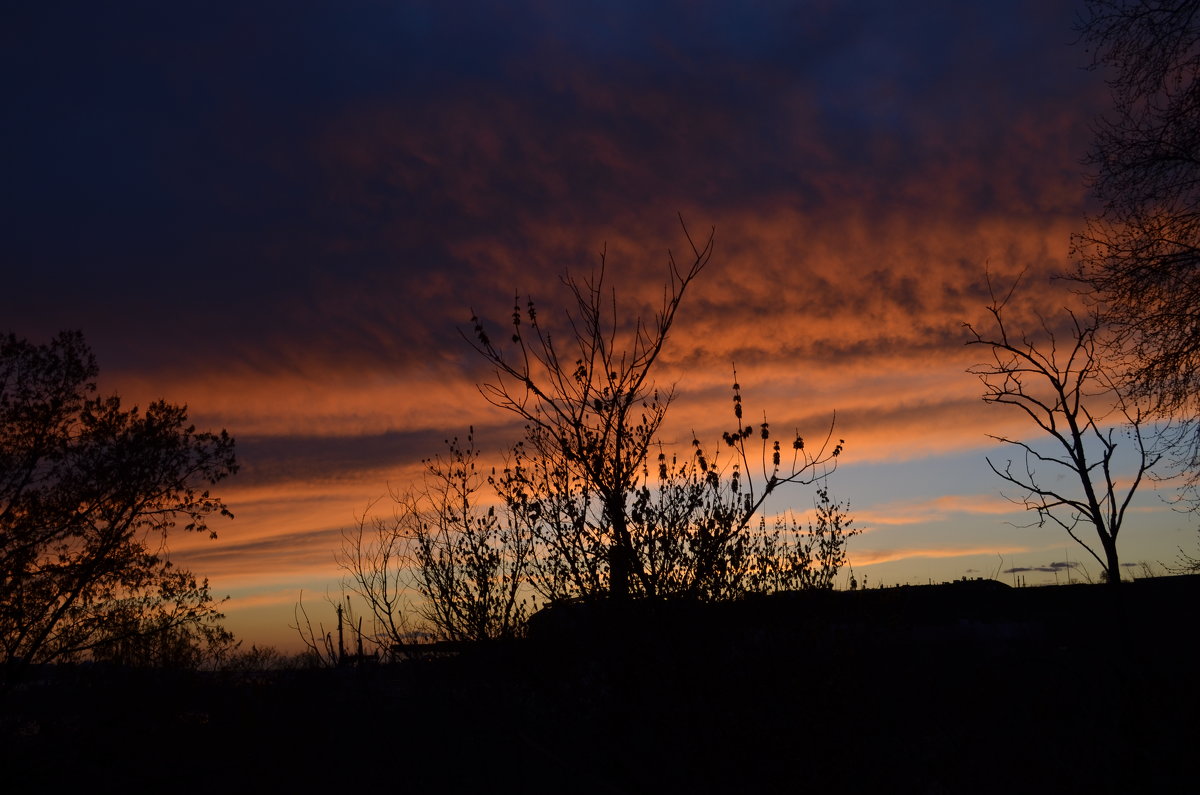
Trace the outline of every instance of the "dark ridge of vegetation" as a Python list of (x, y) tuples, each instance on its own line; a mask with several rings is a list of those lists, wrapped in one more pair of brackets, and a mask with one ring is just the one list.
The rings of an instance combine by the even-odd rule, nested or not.
[(94, 790), (170, 788), (185, 791), (394, 787), (398, 789), (612, 792), (793, 792), (824, 788), (885, 792), (1165, 791), (1190, 782), (1198, 696), (1187, 686), (1192, 660), (1182, 627), (1200, 590), (1200, 577), (1174, 577), (1110, 588), (1088, 585), (1022, 589), (988, 588), (976, 582), (931, 587), (783, 594), (720, 604), (673, 602), (572, 605), (552, 611), (571, 632), (534, 624), (529, 640), (467, 644), (459, 654), (415, 658), (396, 664), (318, 670), (175, 672), (92, 665), (33, 668), (28, 679), (4, 685), (0, 724), (6, 781), (19, 790), (87, 786)]

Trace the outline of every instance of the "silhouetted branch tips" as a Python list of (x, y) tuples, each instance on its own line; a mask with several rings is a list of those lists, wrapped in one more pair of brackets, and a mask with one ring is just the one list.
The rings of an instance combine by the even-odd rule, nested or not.
[(988, 308), (989, 312), (995, 317), (1000, 312), (1007, 306), (1022, 280), (1028, 271), (1028, 267), (1024, 267), (1013, 280), (1003, 299), (997, 301), (995, 286), (992, 279), (992, 275), (989, 269), (985, 268), (985, 279), (991, 301)]
[[(1026, 442), (1002, 436), (990, 437), (1023, 451), (1024, 471), (1015, 471), (1011, 459), (1002, 468), (988, 458), (988, 465), (997, 476), (1026, 493), (1019, 503), (1038, 514), (1040, 524), (1052, 519), (1103, 565), (1110, 583), (1120, 579), (1117, 539), (1133, 495), (1143, 479), (1163, 458), (1143, 431), (1146, 416), (1133, 397), (1124, 393), (1119, 381), (1094, 341), (1101, 321), (1093, 315), (1085, 322), (1067, 309), (1072, 335), (1069, 351), (1061, 353), (1054, 330), (1045, 319), (1039, 319), (1044, 339), (1036, 343), (1023, 333), (1015, 343), (1007, 328), (1002, 308), (1012, 296), (1011, 290), (1003, 305), (989, 306), (996, 330), (989, 335), (965, 323), (972, 337), (967, 344), (987, 346), (993, 360), (968, 369), (984, 384), (984, 402), (1016, 406), (1065, 454), (1061, 457), (1047, 455)], [(1133, 481), (1122, 490), (1115, 479), (1111, 463), (1117, 447), (1112, 428), (1100, 426), (1111, 417), (1126, 430), (1134, 445), (1137, 464)], [(1048, 465), (1054, 473), (1068, 472), (1079, 493), (1070, 493), (1042, 485), (1050, 476), (1035, 465)], [(1092, 527), (1104, 553), (1098, 554), (1074, 532), (1083, 523)]]
[[(338, 559), (347, 575), (344, 586), (369, 608), (373, 629), (359, 631), (359, 638), (382, 648), (400, 648), (413, 629), (394, 620), (410, 611), (424, 622), (420, 631), (453, 640), (488, 640), (521, 635), (534, 595), (552, 603), (577, 599), (657, 597), (728, 599), (751, 593), (802, 588), (829, 588), (846, 560), (847, 540), (856, 534), (845, 505), (831, 499), (825, 481), (842, 451), (843, 440), (833, 443), (836, 414), (819, 449), (810, 450), (797, 430), (788, 459), (765, 414), (758, 425), (743, 424), (742, 391), (734, 372), (733, 399), (737, 429), (723, 436), (731, 453), (710, 453), (694, 435), (689, 455), (671, 454), (657, 435), (675, 392), (656, 387), (652, 375), (687, 289), (712, 258), (713, 233), (700, 245), (683, 225), (693, 261), (684, 269), (668, 251), (669, 269), (662, 303), (651, 322), (639, 316), (625, 317), (615, 289), (605, 286), (606, 249), (589, 277), (563, 276), (573, 302), (565, 313), (563, 341), (553, 338), (530, 298), (513, 297), (511, 348), (494, 345), (474, 312), (468, 342), (492, 367), (493, 379), (478, 386), (485, 399), (521, 418), (525, 433), (487, 477), (480, 474), (472, 430), (464, 446), (456, 439), (447, 442), (448, 455), (427, 460), (424, 487), (393, 496), (397, 508), (391, 521), (372, 517), (373, 503), (347, 538)], [(813, 517), (806, 525), (789, 514), (769, 523), (759, 515), (766, 498), (788, 484), (818, 484)], [(300, 633), (317, 658), (330, 651), (311, 628)], [(416, 598), (412, 604), (397, 596), (403, 592)]]

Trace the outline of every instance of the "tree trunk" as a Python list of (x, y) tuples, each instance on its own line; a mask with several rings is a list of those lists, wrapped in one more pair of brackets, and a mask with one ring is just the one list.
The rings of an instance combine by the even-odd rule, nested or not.
[(1106, 554), (1106, 580), (1108, 584), (1113, 585), (1119, 584), (1121, 580), (1120, 573), (1120, 567), (1118, 555), (1116, 548), (1115, 540), (1104, 539), (1104, 550)]
[(611, 598), (623, 600), (632, 597), (631, 582), (634, 572), (633, 552), (625, 512), (624, 493), (610, 495), (605, 501), (605, 508), (613, 536), (609, 554), (609, 594)]
[(614, 540), (609, 552), (609, 597), (620, 601), (630, 597), (630, 574), (625, 547), (619, 540)]

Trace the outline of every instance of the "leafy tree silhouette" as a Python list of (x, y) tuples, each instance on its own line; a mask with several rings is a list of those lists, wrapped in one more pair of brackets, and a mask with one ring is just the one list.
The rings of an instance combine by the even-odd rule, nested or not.
[[(842, 441), (833, 439), (833, 422), (820, 442), (810, 446), (798, 432), (784, 440), (775, 437), (766, 418), (756, 426), (745, 422), (741, 384), (733, 383), (734, 429), (723, 434), (724, 454), (708, 450), (695, 438), (690, 452), (669, 454), (655, 438), (675, 393), (658, 389), (651, 378), (686, 290), (710, 260), (714, 237), (697, 245), (684, 228), (693, 258), (685, 268), (669, 255), (669, 280), (653, 320), (622, 314), (615, 292), (605, 287), (605, 259), (588, 279), (563, 278), (574, 300), (566, 320), (565, 344), (542, 323), (532, 298), (513, 307), (509, 346), (496, 344), (476, 316), (470, 343), (494, 368), (494, 379), (480, 387), (485, 398), (525, 420), (525, 431), (497, 471), (482, 472), (473, 436), (448, 442), (448, 456), (429, 459), (423, 485), (394, 497), (392, 517), (371, 516), (373, 505), (347, 535), (338, 559), (347, 574), (343, 589), (358, 595), (372, 616), (369, 640), (379, 646), (404, 646), (414, 634), (404, 615), (415, 611), (444, 639), (473, 640), (521, 635), (529, 609), (529, 589), (552, 603), (579, 598), (686, 597), (705, 600), (728, 599), (750, 593), (803, 588), (829, 588), (846, 558), (846, 541), (856, 533), (844, 504), (832, 499), (824, 482), (842, 451)], [(760, 514), (767, 498), (785, 485), (818, 483), (815, 521), (805, 525), (791, 514), (768, 521)], [(297, 625), (311, 650), (322, 651), (309, 622), (298, 617)]]
[(75, 660), (86, 656), (132, 662), (162, 662), (186, 658), (180, 647), (195, 644), (227, 645), (232, 638), (217, 625), (221, 615), (205, 581), (171, 564), (166, 547), (167, 534), (182, 520), (186, 531), (206, 532), (210, 514), (232, 516), (223, 502), (204, 488), (237, 471), (233, 441), (228, 435), (197, 432), (187, 421), (186, 408), (157, 401), (144, 410), (122, 408), (119, 397), (95, 397), (97, 365), (80, 332), (64, 332), (42, 347), (11, 335), (0, 339), (0, 660), (12, 667), (38, 662)]
[[(565, 345), (542, 323), (532, 299), (513, 307), (509, 347), (494, 343), (476, 315), (471, 345), (494, 366), (494, 379), (480, 388), (485, 398), (525, 419), (524, 437), (512, 446), (499, 470), (482, 471), (473, 435), (447, 442), (448, 455), (427, 460), (423, 484), (393, 496), (393, 515), (379, 516), (373, 503), (345, 537), (338, 559), (346, 574), (342, 589), (366, 604), (371, 620), (365, 640), (386, 649), (407, 646), (417, 634), (406, 616), (419, 614), (436, 635), (453, 641), (519, 636), (528, 615), (530, 590), (552, 603), (580, 598), (685, 597), (707, 600), (726, 599), (757, 592), (830, 587), (846, 558), (846, 541), (856, 533), (846, 505), (831, 498), (824, 480), (834, 470), (843, 442), (833, 439), (833, 422), (820, 442), (810, 446), (799, 433), (780, 441), (766, 422), (746, 424), (740, 383), (733, 383), (734, 429), (723, 434), (724, 457), (694, 439), (690, 452), (669, 454), (655, 436), (673, 399), (673, 390), (658, 390), (651, 377), (684, 294), (711, 258), (713, 236), (698, 246), (683, 227), (693, 258), (685, 269), (669, 254), (669, 280), (654, 320), (622, 314), (614, 292), (605, 287), (605, 259), (588, 279), (563, 278), (574, 300), (567, 317)], [(785, 485), (818, 483), (815, 520), (806, 525), (790, 514), (767, 521), (760, 513), (767, 498)], [(311, 651), (332, 659), (331, 643), (320, 640), (298, 608), (297, 627)]]
[(1159, 416), (1190, 418), (1171, 426), (1173, 471), (1189, 473), (1182, 496), (1200, 508), (1200, 0), (1090, 0), (1079, 29), (1096, 67), (1106, 68), (1113, 99), (1113, 111), (1096, 123), (1094, 146), (1085, 161), (1094, 168), (1093, 190), (1103, 207), (1072, 240), (1078, 267), (1074, 277), (1087, 285), (1114, 340), (1113, 346), (1128, 367), (1126, 391), (1151, 400)]
[[(515, 446), (508, 467), (492, 480), (511, 517), (534, 541), (527, 574), (535, 591), (552, 602), (606, 596), (666, 597), (683, 596), (708, 600), (735, 598), (748, 593), (831, 586), (835, 573), (845, 562), (845, 542), (855, 533), (844, 504), (831, 500), (827, 487), (818, 487), (817, 522), (806, 529), (790, 513), (769, 522), (758, 514), (767, 497), (785, 484), (810, 484), (826, 477), (842, 449), (827, 436), (811, 456), (799, 434), (789, 441), (786, 456), (765, 421), (758, 426), (742, 425), (741, 384), (734, 383), (734, 414), (740, 426), (722, 435), (729, 463), (694, 439), (690, 454), (669, 456), (660, 446), (655, 468), (647, 457), (638, 462), (623, 502), (630, 557), (634, 574), (623, 593), (612, 592), (610, 559), (613, 533), (605, 500), (587, 478), (559, 454), (545, 455), (536, 428), (527, 428), (527, 438)], [(756, 436), (760, 449), (747, 451), (746, 441)], [(752, 459), (764, 461), (756, 474)]]
[[(761, 558), (768, 548), (751, 544), (753, 522), (765, 499), (784, 484), (811, 483), (824, 477), (841, 451), (841, 442), (831, 445), (832, 425), (824, 444), (810, 450), (797, 433), (785, 457), (765, 418), (760, 427), (744, 424), (740, 384), (734, 383), (734, 411), (738, 426), (723, 436), (734, 457), (726, 479), (697, 443), (694, 460), (668, 465), (664, 452), (659, 454), (657, 491), (651, 486), (647, 461), (675, 392), (656, 388), (652, 375), (687, 289), (712, 259), (714, 232), (698, 245), (680, 219), (692, 258), (685, 267), (668, 251), (669, 275), (660, 306), (652, 319), (622, 317), (615, 295), (605, 285), (605, 254), (590, 278), (563, 277), (574, 301), (567, 315), (568, 336), (565, 344), (540, 322), (533, 299), (514, 302), (509, 347), (494, 341), (476, 315), (469, 343), (493, 366), (493, 379), (480, 387), (486, 399), (523, 419), (527, 432), (497, 486), (512, 514), (537, 540), (531, 578), (537, 589), (553, 598), (606, 595), (615, 598), (683, 593), (716, 597), (747, 588), (749, 571), (761, 576)], [(763, 446), (760, 472), (751, 467), (745, 442), (758, 434)]]

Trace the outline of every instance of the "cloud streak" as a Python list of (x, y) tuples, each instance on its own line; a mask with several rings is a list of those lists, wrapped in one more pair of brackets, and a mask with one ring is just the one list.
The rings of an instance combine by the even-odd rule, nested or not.
[(1027, 547), (1007, 545), (1009, 546), (968, 547), (945, 547), (937, 548), (917, 547), (890, 549), (854, 549), (851, 557), (853, 564), (860, 567), (871, 565), (916, 559), (940, 559), (984, 555), (992, 556), (1023, 553), (1029, 551)]
[[(677, 212), (697, 238), (716, 227), (716, 256), (687, 298), (660, 364), (659, 385), (678, 390), (663, 439), (716, 443), (731, 421), (729, 387), (735, 365), (749, 412), (812, 439), (824, 434), (835, 411), (846, 464), (911, 466), (990, 445), (985, 433), (1021, 435), (1020, 420), (982, 405), (978, 384), (963, 371), (978, 358), (960, 324), (980, 320), (989, 297), (985, 269), (1002, 285), (1025, 269), (1027, 286), (1013, 320), (1052, 313), (1073, 298), (1049, 277), (1066, 268), (1068, 239), (1088, 204), (1078, 162), (1090, 139), (1089, 122), (1106, 102), (1102, 79), (1079, 68), (1086, 56), (1069, 45), (1073, 3), (808, 5), (801, 13), (792, 3), (607, 4), (471, 3), (451, 11), (432, 3), (262, 3), (227, 9), (183, 0), (173, 4), (132, 3), (105, 11), (81, 2), (63, 16), (29, 10), (13, 21), (2, 81), (18, 122), (6, 128), (5, 253), (12, 277), (0, 295), (0, 316), (23, 336), (44, 339), (61, 328), (82, 327), (97, 350), (105, 389), (139, 404), (161, 396), (185, 404), (200, 427), (225, 427), (238, 439), (244, 472), (223, 490), (238, 518), (213, 546), (181, 539), (178, 552), (199, 572), (243, 584), (328, 571), (338, 531), (390, 484), (414, 483), (422, 460), (469, 427), (496, 456), (520, 430), (476, 391), (491, 375), (459, 335), (474, 310), (502, 330), (515, 293), (537, 299), (544, 321), (564, 339), (562, 272), (587, 273), (606, 249), (610, 280), (630, 314), (653, 312), (666, 276), (667, 251), (687, 252)], [(862, 526), (912, 528), (961, 516), (1002, 517), (1000, 498), (947, 497), (932, 483), (909, 503), (873, 504), (858, 517)], [(918, 554), (975, 554), (974, 544)], [(917, 555), (896, 548), (875, 559)]]
[(944, 495), (923, 499), (901, 501), (872, 506), (869, 510), (857, 511), (858, 520), (865, 526), (898, 526), (939, 522), (961, 516), (1002, 516), (1024, 513), (1023, 508), (993, 493), (972, 495)]

